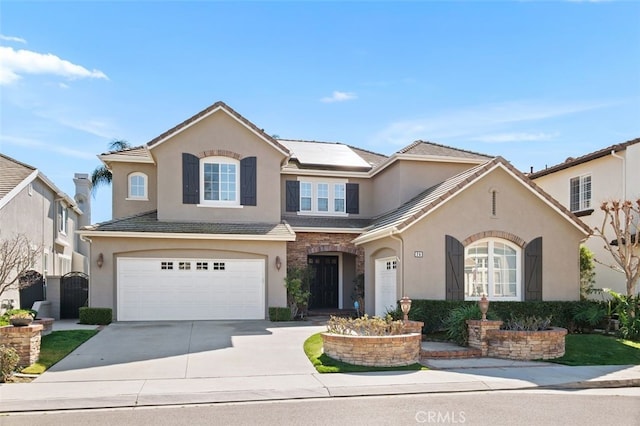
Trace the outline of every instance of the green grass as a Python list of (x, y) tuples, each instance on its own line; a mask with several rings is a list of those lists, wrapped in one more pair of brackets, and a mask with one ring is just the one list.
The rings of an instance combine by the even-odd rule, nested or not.
[(345, 363), (334, 359), (326, 355), (322, 351), (322, 340), (321, 333), (316, 333), (308, 338), (303, 345), (305, 353), (311, 362), (319, 373), (341, 373), (364, 372), (387, 371), (413, 371), (427, 369), (427, 368), (418, 363), (401, 367), (379, 367), (361, 366)]
[(608, 336), (596, 334), (571, 334), (566, 336), (565, 345), (565, 356), (549, 361), (571, 366), (588, 365), (640, 365), (640, 343)]
[(40, 354), (38, 362), (20, 371), (26, 374), (41, 374), (66, 356), (83, 343), (95, 335), (99, 331), (95, 330), (68, 330), (66, 331), (57, 331), (42, 337), (41, 344)]

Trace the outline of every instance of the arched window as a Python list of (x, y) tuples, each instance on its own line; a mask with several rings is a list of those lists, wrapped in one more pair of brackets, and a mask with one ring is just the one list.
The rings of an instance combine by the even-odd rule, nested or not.
[(522, 300), (521, 279), (521, 259), (522, 251), (520, 247), (506, 240), (495, 238), (487, 238), (475, 242), (465, 248), (465, 300), (478, 300), (483, 294), (494, 300)]
[(239, 194), (239, 180), (240, 178), (239, 161), (233, 158), (216, 156), (214, 157), (207, 157), (200, 160), (200, 203), (204, 205), (231, 206), (236, 205), (240, 205)]
[(137, 200), (148, 200), (148, 195), (147, 186), (148, 179), (146, 174), (139, 172), (135, 172), (128, 175), (128, 199)]

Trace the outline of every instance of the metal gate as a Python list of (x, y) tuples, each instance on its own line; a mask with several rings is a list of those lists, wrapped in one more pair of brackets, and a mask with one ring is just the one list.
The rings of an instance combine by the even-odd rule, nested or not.
[(72, 319), (79, 318), (79, 308), (82, 307), (87, 306), (88, 298), (88, 275), (81, 272), (71, 272), (61, 277), (60, 286), (60, 319)]
[(35, 301), (45, 301), (45, 284), (43, 276), (36, 271), (27, 271), (19, 280), (19, 286), (27, 285), (27, 287), (22, 288), (19, 290), (20, 298), (20, 309), (31, 309)]

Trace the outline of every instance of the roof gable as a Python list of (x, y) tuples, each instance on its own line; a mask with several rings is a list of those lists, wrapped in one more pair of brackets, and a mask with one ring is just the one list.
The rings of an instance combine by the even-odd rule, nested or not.
[(483, 154), (439, 144), (427, 141), (418, 140), (398, 151), (397, 154), (402, 154), (426, 156), (448, 157), (473, 159), (482, 160), (487, 160), (494, 157)]
[(613, 145), (584, 155), (576, 158), (569, 158), (564, 162), (534, 173), (528, 174), (529, 178), (534, 179), (579, 165), (593, 160), (607, 156), (613, 152), (618, 152), (626, 149), (628, 146), (640, 143), (640, 138), (638, 138), (622, 143)]
[(489, 161), (465, 171), (429, 188), (398, 208), (375, 219), (367, 231), (353, 241), (358, 244), (384, 237), (394, 233), (400, 233), (443, 205), (448, 201), (471, 187), (481, 178), (497, 168), (501, 168), (517, 180), (521, 184), (562, 216), (587, 236), (591, 230), (573, 214), (500, 156)]
[(196, 114), (153, 139), (146, 144), (150, 151), (175, 136), (190, 127), (204, 119), (218, 112), (223, 112), (227, 114), (282, 154), (288, 156), (290, 153), (288, 149), (276, 140), (242, 116), (223, 102), (219, 101)]

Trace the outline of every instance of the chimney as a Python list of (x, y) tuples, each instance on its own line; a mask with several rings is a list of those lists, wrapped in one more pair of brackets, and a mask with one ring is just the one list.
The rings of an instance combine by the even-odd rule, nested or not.
[(89, 179), (89, 175), (85, 173), (75, 173), (74, 178), (75, 190), (75, 194), (74, 198), (79, 208), (83, 213), (79, 220), (79, 227), (86, 226), (91, 224), (91, 183)]

